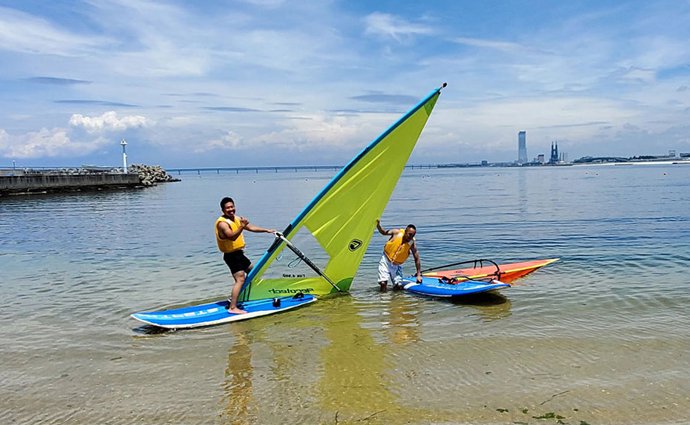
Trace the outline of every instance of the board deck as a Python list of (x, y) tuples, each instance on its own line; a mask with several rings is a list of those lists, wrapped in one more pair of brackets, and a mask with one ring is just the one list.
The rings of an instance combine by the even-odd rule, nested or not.
[(155, 326), (170, 329), (194, 328), (250, 319), (277, 313), (303, 306), (316, 301), (316, 296), (308, 294), (298, 297), (281, 297), (270, 299), (263, 299), (244, 302), (241, 306), (248, 313), (242, 314), (229, 313), (227, 309), (228, 300), (167, 310), (133, 313), (131, 317), (144, 323)]
[(427, 277), (423, 277), (421, 284), (416, 283), (415, 277), (411, 277), (402, 281), (403, 287), (407, 291), (418, 294), (423, 295), (448, 298), (465, 296), (480, 293), (497, 291), (512, 286), (509, 284), (494, 280), (488, 282), (468, 280), (462, 281), (455, 284), (445, 283), (440, 278)]

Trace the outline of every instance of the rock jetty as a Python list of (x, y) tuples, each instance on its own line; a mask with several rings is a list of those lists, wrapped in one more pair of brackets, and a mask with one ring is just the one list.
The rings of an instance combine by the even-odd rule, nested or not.
[(128, 172), (138, 174), (142, 186), (153, 186), (159, 183), (179, 181), (179, 179), (175, 179), (164, 170), (161, 166), (155, 165), (134, 164), (128, 167)]
[(176, 181), (180, 180), (172, 178), (161, 166), (134, 165), (129, 168), (126, 174), (122, 168), (111, 167), (85, 166), (78, 168), (38, 169), (0, 169), (0, 196), (42, 193), (67, 192), (80, 192), (97, 191), (109, 189), (130, 189), (154, 186), (159, 183)]

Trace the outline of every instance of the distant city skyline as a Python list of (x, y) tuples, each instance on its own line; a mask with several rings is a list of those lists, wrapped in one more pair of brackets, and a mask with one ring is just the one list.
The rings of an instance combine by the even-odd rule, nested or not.
[(528, 162), (542, 152), (548, 157), (548, 146), (555, 140), (571, 157), (657, 155), (673, 150), (690, 153), (690, 3), (657, 0), (552, 2), (507, 0), (497, 3), (442, 0), (433, 2), (244, 0), (203, 2), (117, 0), (104, 2), (56, 0), (52, 2), (0, 1), (0, 166), (117, 165), (121, 162), (119, 141), (126, 138), (128, 161), (168, 167), (327, 164), (344, 164), (438, 85), (448, 82), (410, 160), (411, 164), (516, 160), (515, 133), (526, 130)]

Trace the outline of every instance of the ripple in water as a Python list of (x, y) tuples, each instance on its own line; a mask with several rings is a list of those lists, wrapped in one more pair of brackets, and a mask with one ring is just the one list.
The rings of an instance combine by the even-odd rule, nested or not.
[[(324, 299), (304, 309), (245, 322), (190, 331), (156, 333), (127, 318), (134, 311), (206, 301), (227, 296), (232, 281), (216, 250), (212, 230), (221, 196), (234, 196), (240, 211), (262, 226), (283, 228), (330, 178), (332, 173), (304, 173), (198, 176), (148, 190), (4, 199), (0, 201), (0, 257), (5, 313), (0, 319), (1, 357), (0, 394), (6, 409), (0, 409), (2, 423), (129, 423), (356, 423), (532, 423), (550, 411), (569, 423), (683, 423), (688, 409), (690, 318), (688, 314), (687, 265), (690, 261), (690, 180), (682, 167), (577, 167), (541, 169), (406, 170), (381, 220), (387, 227), (416, 223), (424, 268), (479, 257), (505, 262), (557, 257), (561, 260), (521, 280), (499, 295), (455, 302), (429, 299), (399, 292), (378, 293), (375, 268), (385, 239), (375, 234), (350, 294)], [(255, 262), (272, 240), (270, 236), (248, 235), (247, 253)]]

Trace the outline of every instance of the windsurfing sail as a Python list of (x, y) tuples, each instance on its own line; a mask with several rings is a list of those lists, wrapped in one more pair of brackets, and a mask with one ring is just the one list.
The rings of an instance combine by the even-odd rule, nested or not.
[(373, 235), (376, 219), (381, 216), (439, 96), (445, 84), (436, 89), (354, 157), (313, 199), (279, 235), (248, 275), (239, 298), (240, 302), (301, 293), (319, 295), (348, 291)]

